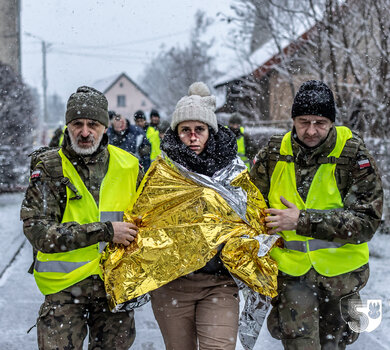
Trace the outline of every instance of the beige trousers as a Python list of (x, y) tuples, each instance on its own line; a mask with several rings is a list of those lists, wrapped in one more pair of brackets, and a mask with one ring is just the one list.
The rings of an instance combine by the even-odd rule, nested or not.
[(196, 273), (179, 278), (150, 293), (153, 311), (162, 333), (167, 350), (219, 350), (234, 350), (237, 336), (239, 313), (239, 305), (238, 288), (231, 276), (218, 276), (202, 273)]

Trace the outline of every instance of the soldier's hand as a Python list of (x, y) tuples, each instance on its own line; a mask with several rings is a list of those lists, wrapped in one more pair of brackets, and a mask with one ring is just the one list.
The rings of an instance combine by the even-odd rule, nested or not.
[(282, 196), (280, 198), (282, 203), (288, 208), (286, 209), (277, 209), (271, 208), (264, 210), (272, 216), (268, 216), (264, 219), (267, 223), (266, 226), (271, 229), (267, 232), (270, 234), (274, 234), (281, 231), (288, 230), (295, 230), (297, 226), (299, 217), (300, 211), (296, 206), (296, 205), (288, 201)]
[(122, 245), (128, 246), (135, 238), (138, 232), (138, 227), (135, 225), (130, 223), (124, 222), (112, 222), (112, 225), (114, 230), (113, 243), (124, 244)]

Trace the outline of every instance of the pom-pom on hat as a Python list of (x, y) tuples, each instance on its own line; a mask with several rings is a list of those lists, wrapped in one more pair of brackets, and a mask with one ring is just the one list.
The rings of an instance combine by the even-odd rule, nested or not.
[(299, 90), (295, 96), (291, 112), (292, 118), (304, 115), (313, 115), (325, 117), (329, 119), (333, 122), (335, 121), (336, 114), (334, 98), (331, 90), (324, 82), (316, 80), (305, 81), (300, 87)]
[(73, 93), (69, 98), (67, 104), (67, 108), (65, 118), (67, 124), (76, 119), (80, 119), (82, 118), (95, 120), (107, 127), (109, 122), (108, 109), (108, 102), (104, 94), (97, 90), (91, 87), (86, 86), (82, 86), (77, 89), (76, 93)]
[(218, 132), (217, 118), (214, 112), (216, 107), (216, 100), (215, 96), (211, 95), (208, 87), (202, 82), (195, 82), (189, 87), (188, 96), (185, 96), (180, 99), (177, 104), (174, 112), (172, 116), (171, 129), (174, 131), (178, 124), (184, 121), (199, 121), (207, 124), (215, 130), (215, 132)]

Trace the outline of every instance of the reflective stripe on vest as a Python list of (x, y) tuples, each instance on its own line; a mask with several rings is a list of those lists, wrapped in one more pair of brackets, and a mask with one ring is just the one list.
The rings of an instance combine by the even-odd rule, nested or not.
[(342, 247), (345, 244), (334, 242), (330, 242), (322, 240), (316, 239), (311, 239), (313, 240), (303, 241), (284, 241), (284, 248), (301, 252), (305, 252), (314, 251), (319, 249), (336, 248)]
[[(292, 276), (301, 276), (313, 267), (319, 274), (330, 277), (353, 271), (368, 262), (369, 255), (367, 243), (357, 244), (342, 244), (315, 239), (308, 237), (297, 235), (295, 231), (282, 231), (281, 235), (285, 241), (285, 249), (274, 247), (270, 255), (277, 261), (280, 270)], [(343, 202), (337, 186), (335, 175), (336, 163), (321, 164), (316, 172), (309, 189), (306, 202), (302, 200), (296, 188), (295, 169), (295, 163), (282, 160), (277, 162), (271, 178), (270, 192), (268, 196), (270, 207), (280, 209), (286, 208), (280, 201), (281, 195), (294, 204), (301, 210), (331, 210), (343, 208)], [(336, 127), (337, 134), (336, 145), (328, 156), (338, 158), (344, 148), (346, 141), (352, 137), (352, 133), (347, 127)], [(292, 155), (291, 131), (283, 137), (280, 149), (280, 155)]]
[(250, 163), (248, 158), (246, 157), (245, 152), (245, 145), (244, 136), (242, 135), (238, 138), (237, 139), (237, 147), (238, 147), (237, 151), (239, 156), (244, 162), (248, 169), (250, 169)]
[(153, 127), (149, 126), (146, 133), (146, 136), (149, 141), (151, 145), (151, 151), (150, 158), (152, 161), (158, 157), (161, 153), (160, 144), (160, 138), (159, 131)]
[[(118, 217), (118, 213), (123, 212), (132, 204), (135, 198), (136, 184), (139, 168), (138, 159), (129, 153), (109, 144), (108, 149), (110, 155), (108, 169), (100, 187), (99, 200), (99, 209), (92, 195), (87, 189), (73, 165), (66, 157), (61, 150), (59, 151), (62, 161), (63, 175), (68, 178), (75, 187), (81, 198), (75, 200), (75, 194), (67, 186), (67, 202), (61, 223), (76, 222), (80, 224), (86, 224), (100, 221), (101, 216), (105, 222), (108, 217), (106, 212), (112, 212), (112, 217)], [(61, 253), (46, 253), (38, 252), (34, 269), (34, 276), (39, 289), (44, 295), (56, 293), (94, 274), (102, 275), (99, 264), (102, 252), (107, 242), (101, 242), (86, 247)]]

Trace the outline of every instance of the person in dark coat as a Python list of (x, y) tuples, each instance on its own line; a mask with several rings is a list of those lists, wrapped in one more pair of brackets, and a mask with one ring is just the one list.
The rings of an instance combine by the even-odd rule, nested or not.
[(122, 116), (117, 114), (113, 117), (112, 124), (108, 129), (107, 132), (109, 139), (110, 144), (120, 148), (136, 155), (139, 160), (145, 171), (149, 168), (150, 164), (150, 158), (151, 146), (144, 132), (139, 126), (131, 125), (129, 121)]

